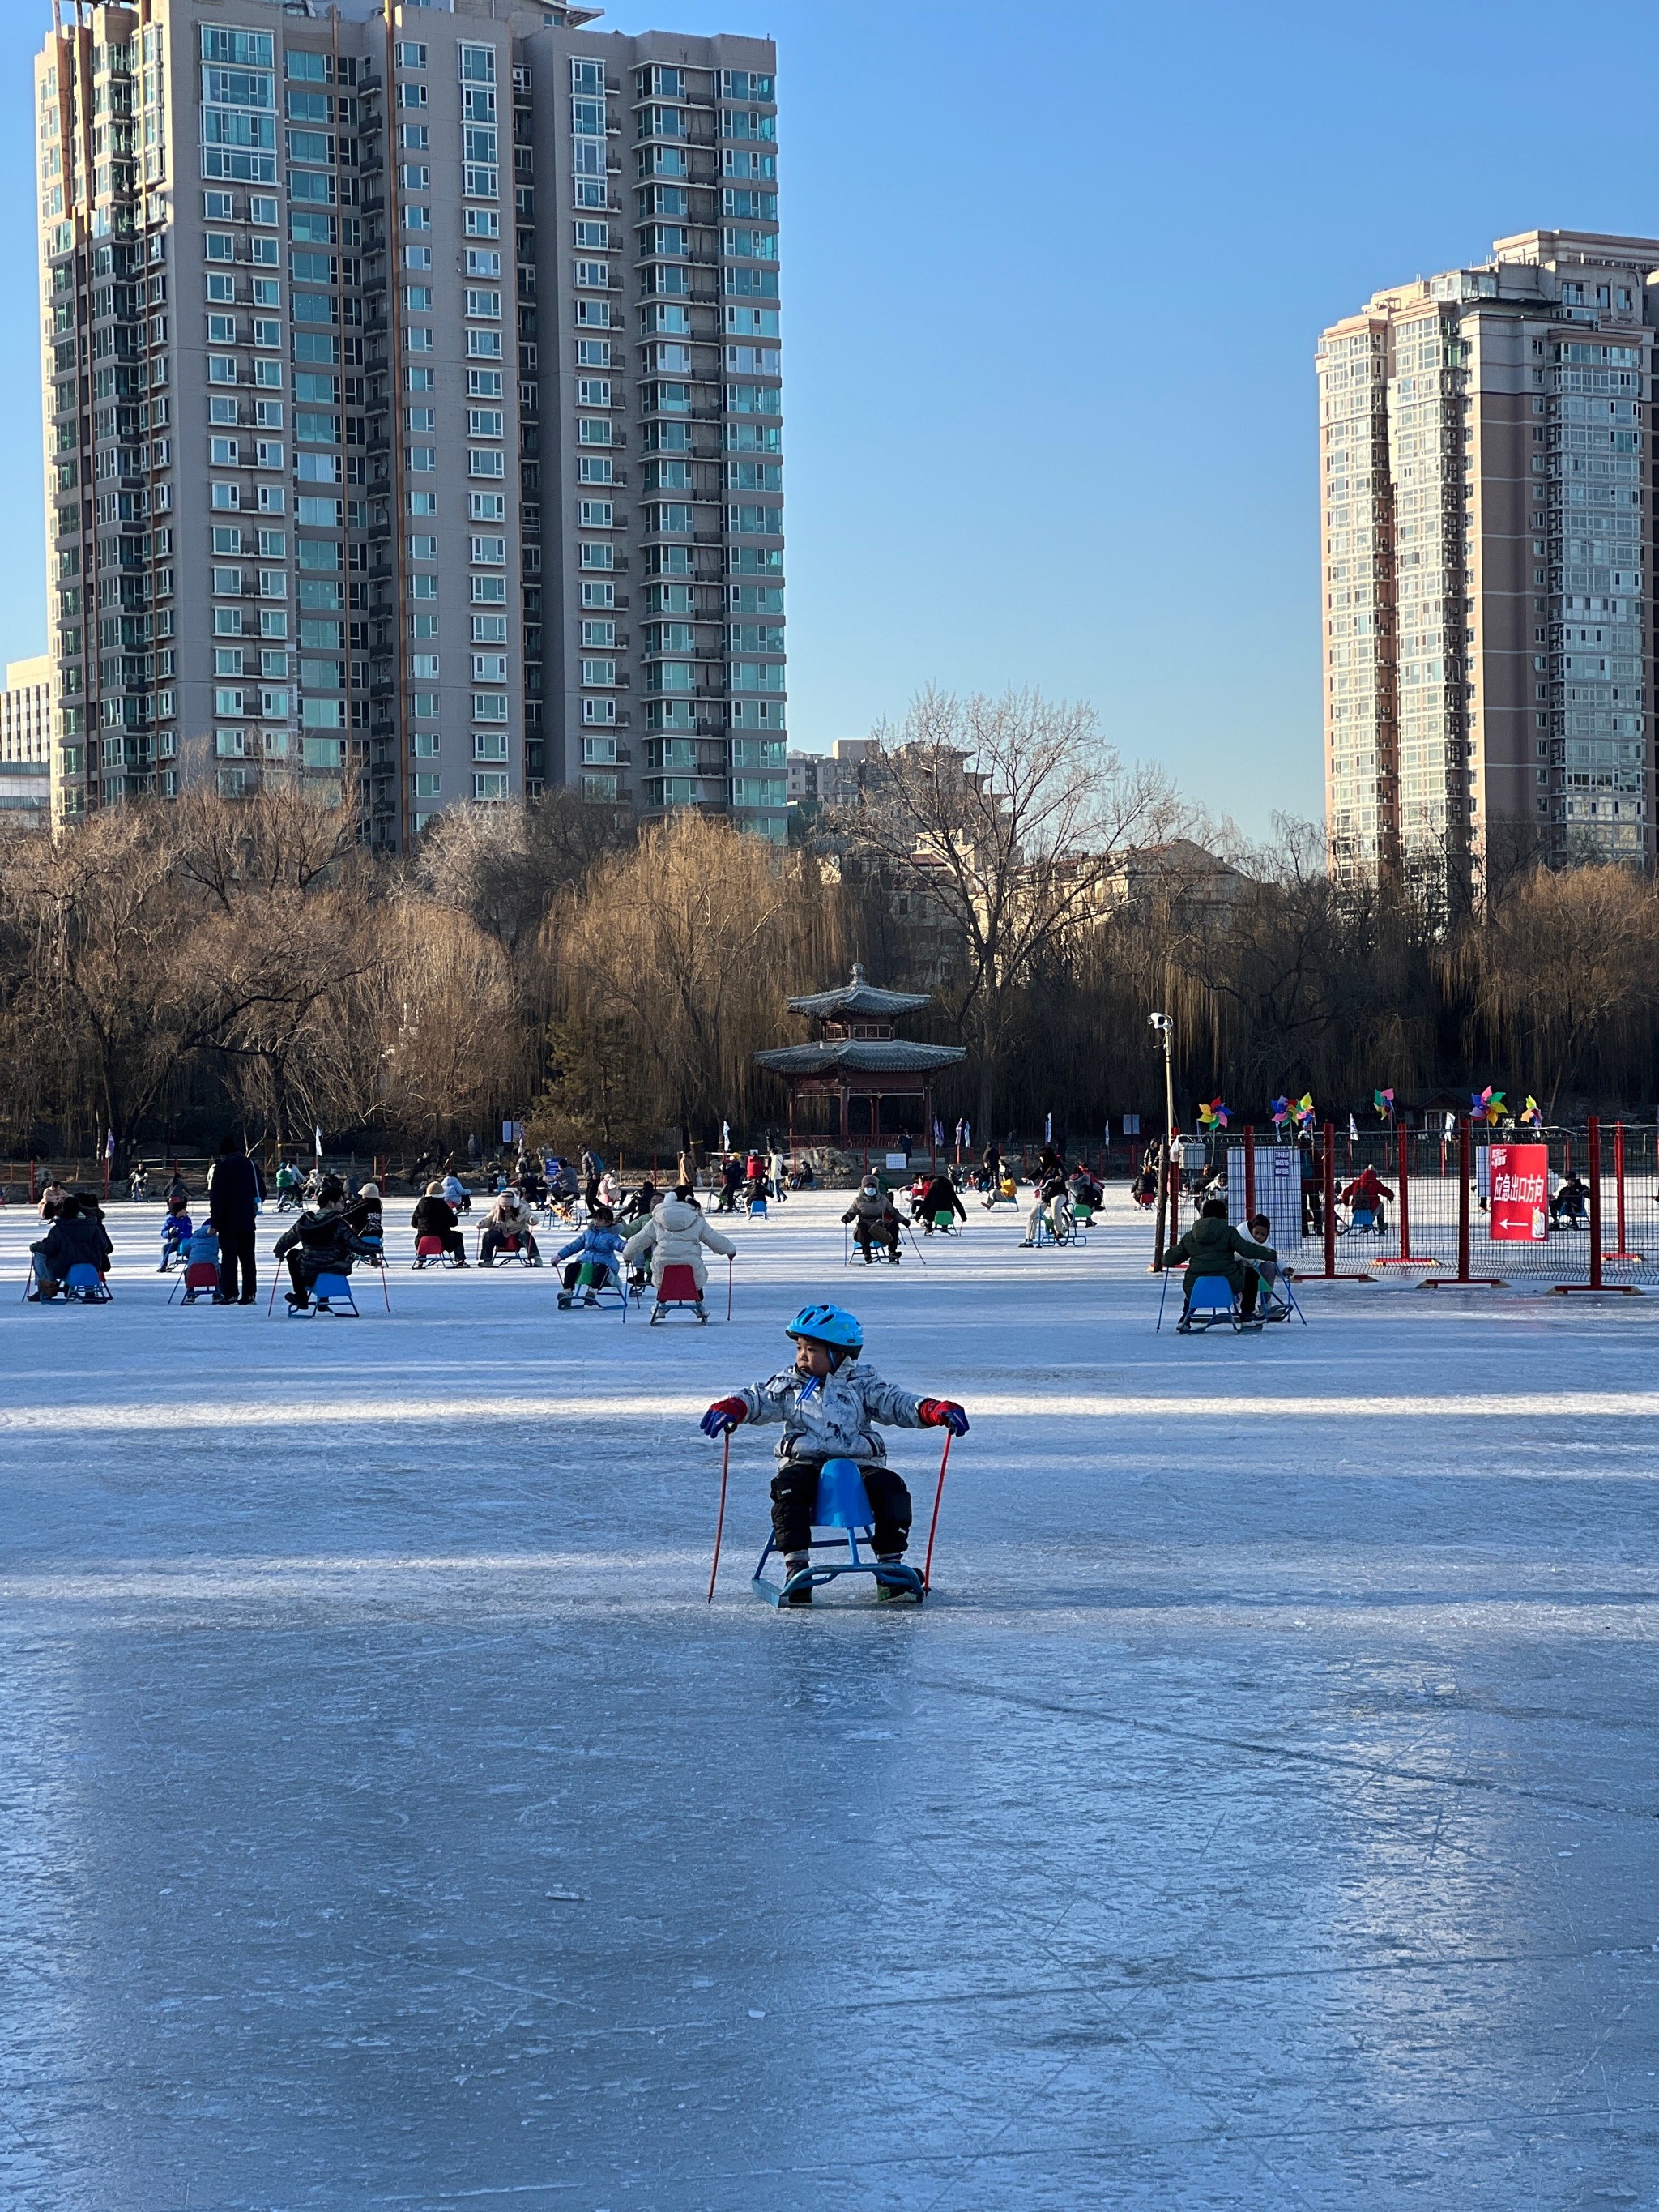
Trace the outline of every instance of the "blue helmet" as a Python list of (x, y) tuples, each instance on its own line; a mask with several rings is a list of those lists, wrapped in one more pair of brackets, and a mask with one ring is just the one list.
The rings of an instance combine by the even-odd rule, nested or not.
[(862, 1350), (864, 1340), (861, 1326), (854, 1316), (834, 1304), (817, 1303), (805, 1305), (787, 1326), (785, 1333), (794, 1339), (806, 1339), (854, 1355)]

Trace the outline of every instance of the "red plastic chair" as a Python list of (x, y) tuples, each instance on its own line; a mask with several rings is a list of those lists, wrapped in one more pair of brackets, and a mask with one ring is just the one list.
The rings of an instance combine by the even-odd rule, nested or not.
[(167, 1303), (171, 1304), (182, 1295), (182, 1303), (192, 1304), (203, 1294), (211, 1295), (217, 1292), (220, 1278), (218, 1266), (210, 1261), (192, 1261), (187, 1263), (180, 1278), (176, 1280)]
[(703, 1304), (703, 1294), (698, 1286), (695, 1271), (689, 1264), (675, 1263), (665, 1267), (656, 1291), (656, 1301), (650, 1315), (653, 1327), (670, 1310), (678, 1308), (690, 1308), (699, 1322), (706, 1323), (708, 1318)]
[(414, 1267), (417, 1272), (431, 1262), (453, 1266), (459, 1264), (455, 1255), (447, 1249), (442, 1239), (435, 1236), (428, 1235), (418, 1237)]

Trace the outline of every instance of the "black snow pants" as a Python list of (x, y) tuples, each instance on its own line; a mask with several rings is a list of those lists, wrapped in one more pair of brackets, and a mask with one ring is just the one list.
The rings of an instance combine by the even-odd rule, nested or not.
[[(777, 1547), (787, 1555), (806, 1552), (811, 1538), (811, 1516), (819, 1476), (819, 1462), (793, 1458), (781, 1462), (771, 1486), (774, 1534)], [(908, 1547), (913, 1504), (906, 1485), (889, 1467), (878, 1463), (860, 1465), (872, 1512), (874, 1549), (881, 1556), (902, 1554)]]
[(253, 1303), (257, 1295), (255, 1250), (257, 1233), (252, 1224), (220, 1227), (220, 1294), (227, 1301), (237, 1297), (240, 1303)]

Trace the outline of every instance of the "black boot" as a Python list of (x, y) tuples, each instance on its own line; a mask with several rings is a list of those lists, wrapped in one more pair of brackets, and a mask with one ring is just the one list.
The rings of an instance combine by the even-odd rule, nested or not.
[[(876, 1596), (878, 1602), (889, 1602), (902, 1598), (914, 1598), (915, 1590), (878, 1577)], [(882, 1567), (898, 1568), (904, 1565), (902, 1554), (878, 1554), (878, 1565)]]
[[(812, 1584), (804, 1582), (799, 1587), (786, 1595), (781, 1601), (783, 1605), (794, 1607), (810, 1606), (812, 1601)], [(786, 1584), (797, 1571), (805, 1570), (810, 1565), (810, 1554), (802, 1553), (787, 1556), (784, 1563)]]

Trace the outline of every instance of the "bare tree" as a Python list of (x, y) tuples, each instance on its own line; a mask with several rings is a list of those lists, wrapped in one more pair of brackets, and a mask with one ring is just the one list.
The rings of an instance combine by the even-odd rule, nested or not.
[(20, 981), (33, 1020), (54, 1025), (66, 1063), (66, 1112), (82, 1098), (112, 1134), (118, 1152), (153, 1108), (175, 1070), (181, 1042), (169, 1006), (175, 963), (192, 918), (191, 900), (179, 893), (178, 825), (159, 809), (140, 808), (103, 811), (67, 836), (9, 842), (0, 853), (0, 891), (25, 968)]
[(1115, 863), (1128, 848), (1170, 838), (1182, 817), (1170, 783), (1158, 769), (1127, 767), (1099, 732), (1093, 708), (1085, 704), (1046, 702), (1038, 692), (1011, 690), (996, 698), (928, 691), (916, 697), (901, 728), (878, 730), (886, 750), (860, 803), (830, 823), (881, 856), (897, 881), (922, 894), (950, 919), (960, 946), (959, 965), (939, 994), (978, 1064), (980, 1127), (988, 1133), (998, 1074), (1031, 975), (1097, 911)]
[(1528, 1066), (1549, 1120), (1564, 1091), (1570, 1092), (1596, 1048), (1617, 1041), (1629, 1052), (1644, 1043), (1659, 995), (1659, 907), (1650, 885), (1623, 866), (1586, 866), (1559, 873), (1540, 870), (1529, 876), (1480, 927), (1465, 933), (1448, 954), (1449, 973), (1473, 986), (1474, 1016), (1492, 1049)]

